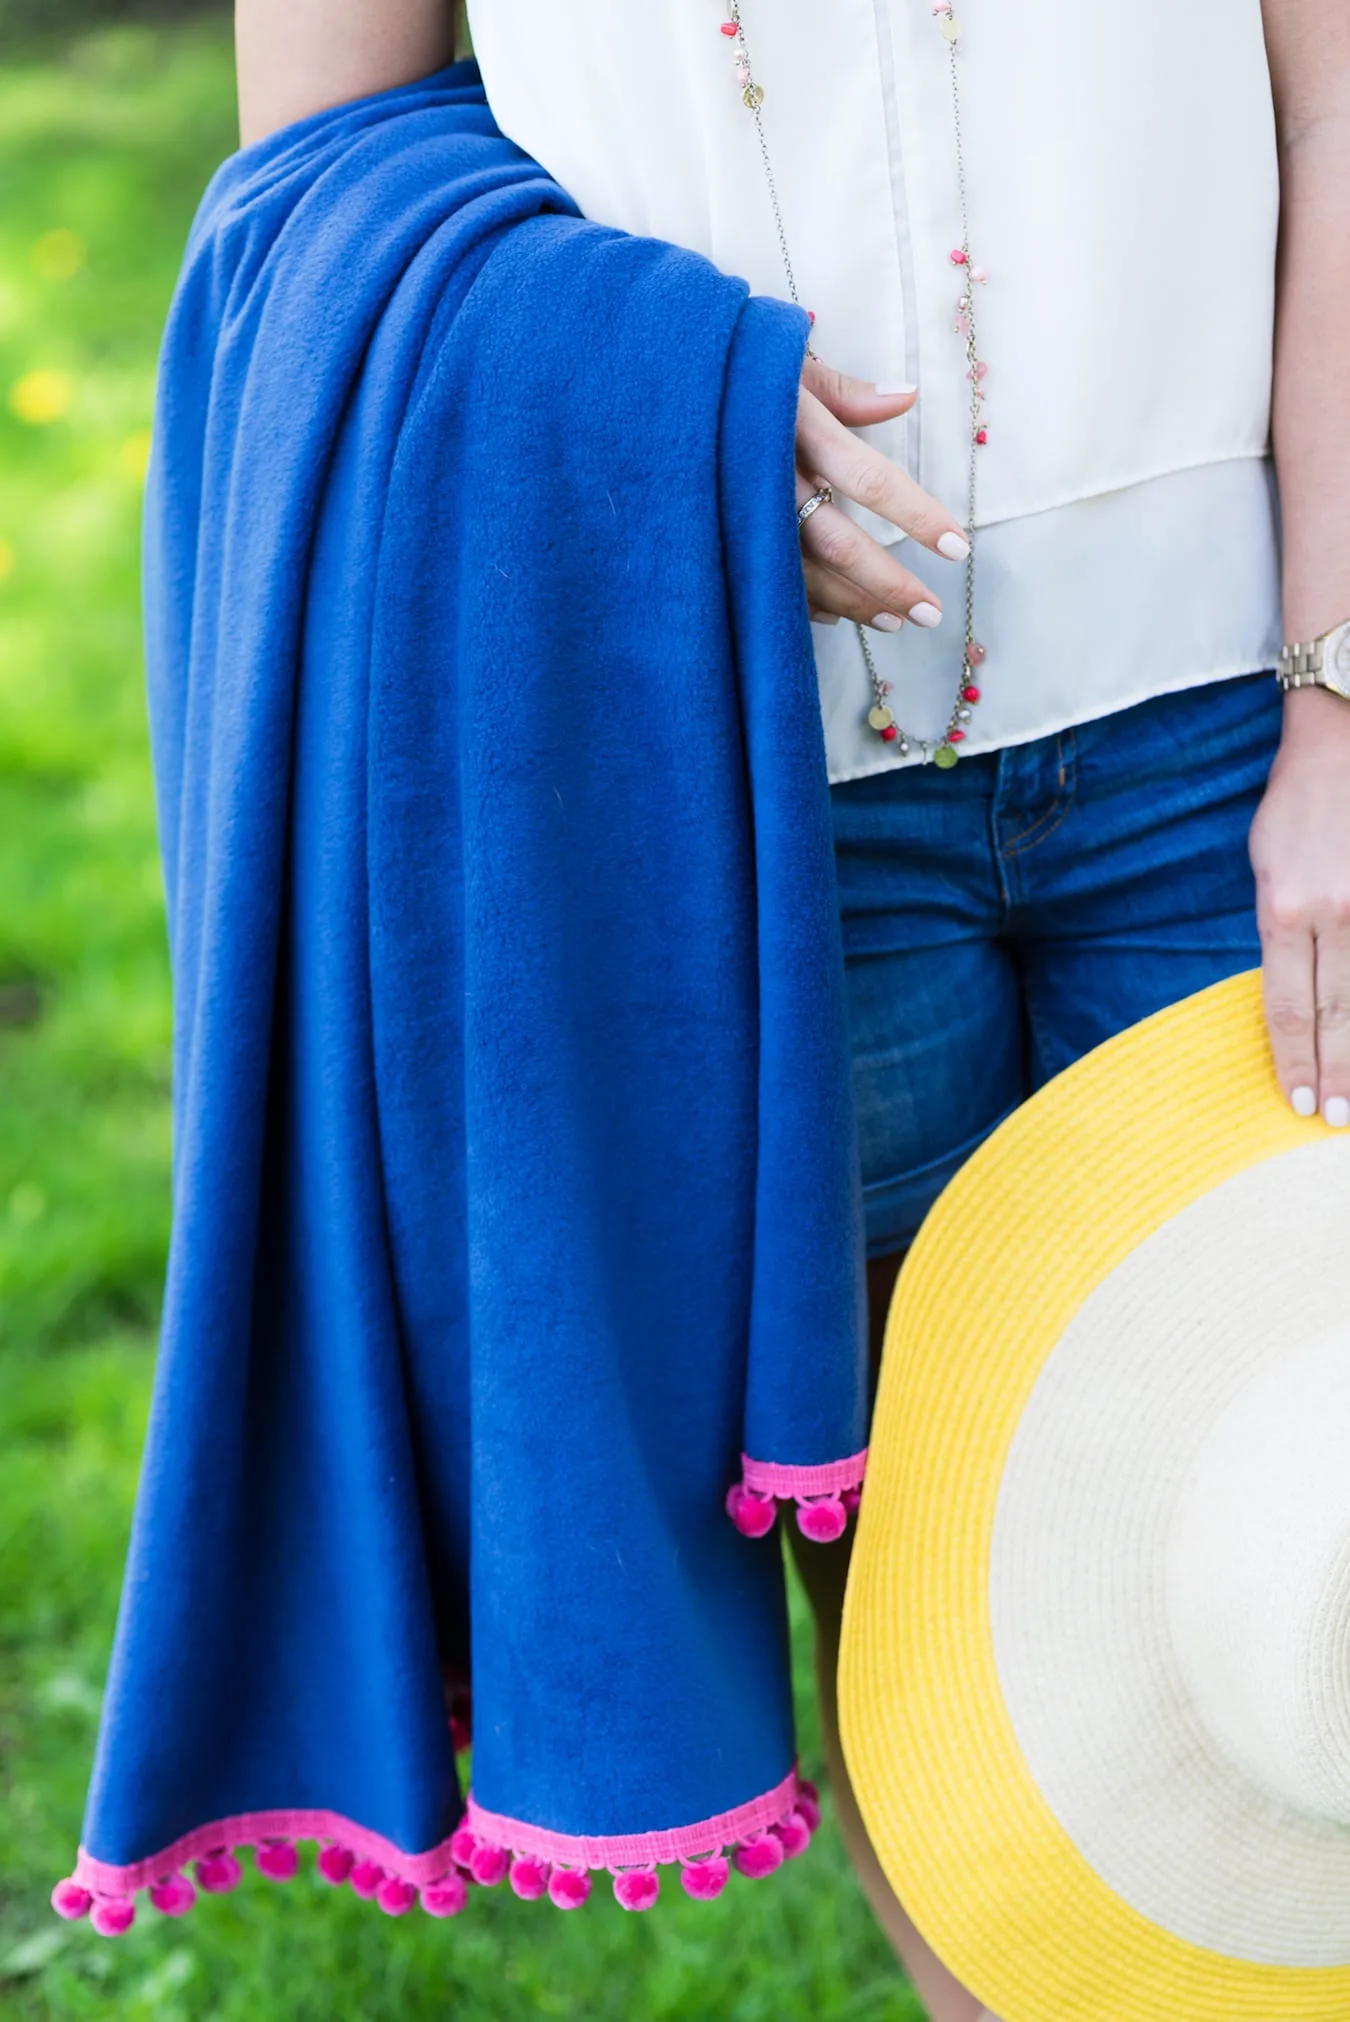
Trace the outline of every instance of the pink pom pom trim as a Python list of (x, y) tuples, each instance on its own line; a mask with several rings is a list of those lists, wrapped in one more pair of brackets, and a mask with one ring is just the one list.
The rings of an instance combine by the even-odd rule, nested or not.
[(429, 1916), (448, 1917), (464, 1909), (471, 1881), (494, 1887), (509, 1875), (512, 1891), (524, 1901), (547, 1898), (560, 1909), (576, 1909), (589, 1899), (595, 1873), (611, 1872), (616, 1899), (628, 1911), (645, 1912), (660, 1898), (660, 1866), (678, 1864), (683, 1891), (695, 1900), (713, 1900), (726, 1887), (730, 1868), (756, 1879), (803, 1852), (819, 1820), (817, 1793), (794, 1769), (774, 1788), (731, 1810), (694, 1824), (646, 1833), (590, 1837), (564, 1834), (485, 1810), (470, 1793), (463, 1821), (452, 1836), (426, 1852), (408, 1855), (385, 1838), (334, 1812), (274, 1812), (247, 1814), (208, 1823), (141, 1862), (121, 1866), (100, 1862), (82, 1849), (74, 1874), (57, 1883), (51, 1895), (54, 1912), (68, 1920), (88, 1916), (101, 1935), (118, 1936), (135, 1920), (135, 1893), (144, 1888), (161, 1914), (178, 1917), (194, 1906), (198, 1894), (227, 1893), (241, 1881), (240, 1850), (250, 1848), (260, 1874), (285, 1882), (297, 1873), (299, 1840), (317, 1840), (317, 1871), (328, 1884), (350, 1887), (390, 1916), (404, 1915), (418, 1900)]
[(468, 1897), (468, 1886), (462, 1874), (452, 1871), (440, 1881), (423, 1887), (420, 1894), (422, 1909), (434, 1917), (444, 1918), (456, 1915), (465, 1907)]
[(819, 1828), (821, 1820), (821, 1814), (818, 1789), (815, 1784), (803, 1778), (799, 1783), (796, 1809), (805, 1820), (810, 1831), (814, 1834)]
[(511, 1887), (517, 1897), (526, 1901), (536, 1900), (547, 1894), (550, 1874), (550, 1864), (538, 1857), (521, 1855), (512, 1862), (509, 1878)]
[(120, 1937), (134, 1922), (136, 1912), (134, 1900), (123, 1899), (94, 1900), (90, 1913), (90, 1921), (97, 1934), (106, 1937)]
[(591, 1891), (591, 1877), (586, 1871), (566, 1868), (556, 1868), (551, 1872), (548, 1884), (548, 1895), (555, 1907), (564, 1910), (577, 1909), (586, 1903)]
[(151, 1902), (160, 1913), (172, 1917), (183, 1915), (194, 1906), (197, 1899), (197, 1890), (186, 1875), (176, 1874), (152, 1886), (149, 1892)]
[(346, 1883), (352, 1872), (355, 1858), (350, 1849), (336, 1844), (322, 1846), (317, 1857), (316, 1866), (321, 1878), (333, 1886), (340, 1886)]
[(816, 1543), (831, 1543), (844, 1533), (848, 1520), (842, 1496), (837, 1494), (813, 1499), (799, 1500), (796, 1520), (799, 1529), (804, 1536)]
[(681, 1872), (681, 1883), (687, 1895), (696, 1900), (712, 1900), (721, 1894), (729, 1879), (730, 1869), (728, 1861), (720, 1854), (684, 1863)]
[(298, 1867), (298, 1855), (296, 1847), (288, 1842), (269, 1842), (259, 1845), (255, 1852), (255, 1864), (259, 1872), (272, 1881), (284, 1882), (294, 1878)]
[(219, 1850), (200, 1858), (196, 1864), (196, 1878), (199, 1888), (208, 1893), (226, 1893), (238, 1886), (242, 1875), (240, 1864), (231, 1852)]
[(766, 1833), (748, 1840), (737, 1849), (733, 1857), (733, 1863), (739, 1873), (749, 1879), (762, 1879), (782, 1865), (785, 1855), (783, 1843), (774, 1833)]
[(660, 1882), (655, 1867), (621, 1871), (614, 1879), (614, 1894), (623, 1909), (632, 1912), (645, 1912), (656, 1904), (660, 1891)]
[(481, 1843), (476, 1848), (470, 1864), (470, 1871), (475, 1882), (485, 1887), (494, 1887), (506, 1878), (510, 1865), (510, 1853), (506, 1847)]
[(387, 1915), (398, 1916), (406, 1913), (418, 1901), (418, 1890), (414, 1884), (394, 1876), (388, 1876), (381, 1884), (376, 1893), (376, 1900), (380, 1909)]
[(778, 1509), (773, 1498), (753, 1492), (740, 1483), (734, 1483), (729, 1491), (726, 1500), (727, 1512), (738, 1531), (748, 1538), (758, 1538), (764, 1536), (775, 1526)]
[(52, 1907), (59, 1916), (67, 1920), (78, 1920), (88, 1915), (92, 1907), (93, 1898), (89, 1891), (81, 1886), (73, 1879), (64, 1879), (55, 1885), (51, 1897)]
[(814, 1542), (830, 1543), (842, 1535), (859, 1504), (867, 1457), (867, 1449), (845, 1459), (816, 1466), (791, 1466), (757, 1461), (742, 1454), (742, 1478), (728, 1490), (725, 1509), (740, 1533), (753, 1539), (765, 1536), (775, 1526), (777, 1502), (796, 1502), (796, 1520), (801, 1533)]

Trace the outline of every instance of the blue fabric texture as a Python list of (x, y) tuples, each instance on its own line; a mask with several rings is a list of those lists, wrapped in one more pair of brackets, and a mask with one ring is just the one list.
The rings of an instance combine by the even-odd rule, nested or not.
[(866, 1432), (861, 1229), (828, 788), (794, 523), (793, 420), (806, 320), (678, 249), (596, 228), (494, 126), (472, 65), (308, 119), (230, 160), (200, 206), (164, 343), (147, 510), (146, 642), (176, 1014), (173, 1230), (154, 1403), (83, 1842), (96, 1861), (134, 1863), (209, 1820), (275, 1807), (332, 1809), (411, 1852), (441, 1843), (463, 1810), (442, 1695), (442, 1667), (472, 1668), (478, 1802), (560, 1833), (616, 1834), (679, 1827), (747, 1802), (785, 1778), (794, 1755), (780, 1552), (740, 1536), (722, 1509), (741, 1456), (813, 1466), (857, 1451)]
[(912, 769), (839, 785), (832, 789), (869, 1252), (877, 1256), (905, 1249), (946, 1182), (1007, 1114), (1046, 1080), (1125, 1027), (1261, 960), (1247, 835), (1278, 744), (1283, 704), (1276, 681), (1264, 673), (1160, 697), (1067, 731), (962, 762), (951, 774)]

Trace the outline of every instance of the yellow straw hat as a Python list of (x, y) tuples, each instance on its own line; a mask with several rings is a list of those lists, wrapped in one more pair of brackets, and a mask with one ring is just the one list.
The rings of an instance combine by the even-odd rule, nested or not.
[(840, 1678), (842, 1739), (863, 1815), (889, 1881), (935, 1950), (1004, 2022), (1340, 2022), (1350, 2019), (1350, 1136), (1295, 1118), (1275, 1085), (1263, 1029), (1258, 978), (1246, 975), (1195, 997), (1104, 1046), (1038, 1093), (973, 1156), (931, 1212), (902, 1274), (889, 1318), (867, 1483), (847, 1597)]

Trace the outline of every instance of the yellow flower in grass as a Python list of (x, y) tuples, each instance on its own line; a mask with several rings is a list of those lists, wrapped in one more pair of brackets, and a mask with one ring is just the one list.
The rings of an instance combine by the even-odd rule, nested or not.
[(84, 240), (72, 228), (58, 227), (40, 235), (31, 248), (31, 262), (38, 274), (45, 280), (60, 281), (71, 278), (85, 266), (87, 250)]
[(61, 419), (70, 407), (73, 389), (69, 375), (62, 371), (50, 368), (37, 368), (21, 376), (10, 388), (8, 402), (11, 411), (19, 420), (34, 426), (43, 426)]
[(15, 553), (12, 544), (0, 535), (0, 582), (12, 575), (15, 565)]
[(146, 428), (136, 431), (123, 442), (118, 453), (118, 463), (123, 473), (138, 484), (144, 483), (151, 446), (151, 431)]

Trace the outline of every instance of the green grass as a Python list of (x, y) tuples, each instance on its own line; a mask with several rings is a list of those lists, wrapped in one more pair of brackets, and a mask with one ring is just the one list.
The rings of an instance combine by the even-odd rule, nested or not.
[[(147, 1404), (167, 1216), (169, 1004), (139, 657), (136, 542), (156, 343), (190, 214), (210, 169), (232, 144), (232, 89), (225, 23), (211, 19), (181, 28), (120, 30), (0, 71), (0, 890), (0, 1916), (0, 2016), (128, 2022), (307, 2022), (307, 2018), (574, 2017), (589, 2021), (902, 2022), (917, 2017), (828, 1828), (805, 1860), (762, 1885), (734, 1884), (717, 1905), (691, 1905), (669, 1887), (655, 1915), (626, 1918), (603, 1892), (577, 1917), (485, 1894), (452, 1926), (414, 1914), (397, 1922), (306, 1877), (282, 1889), (256, 1879), (175, 1924), (143, 1907), (131, 1935), (114, 1945), (51, 1917), (46, 1894), (74, 1854)], [(800, 1606), (797, 1630), (804, 1758), (818, 1755)]]

